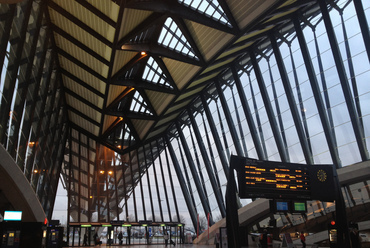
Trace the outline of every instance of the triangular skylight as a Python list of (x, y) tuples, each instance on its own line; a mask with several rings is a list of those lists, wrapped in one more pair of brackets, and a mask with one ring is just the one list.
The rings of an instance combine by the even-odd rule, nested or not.
[(138, 113), (148, 114), (149, 115), (153, 115), (153, 114), (145, 101), (139, 92), (140, 91), (136, 91), (132, 99), (131, 105), (130, 107), (130, 111)]
[(192, 8), (203, 14), (205, 14), (215, 20), (223, 24), (227, 25), (231, 27), (232, 26), (228, 20), (227, 16), (220, 5), (217, 0), (178, 0), (178, 2), (184, 5)]
[(151, 57), (150, 57), (147, 62), (142, 78), (144, 80), (158, 85), (167, 87), (173, 89), (173, 87), (170, 83), (166, 76), (166, 75), (162, 70), (156, 61)]
[(199, 59), (195, 54), (190, 44), (185, 37), (180, 29), (172, 18), (168, 18), (165, 22), (158, 40), (158, 43), (163, 46), (177, 51), (188, 56), (196, 59), (199, 60)]
[(119, 149), (124, 149), (134, 144), (135, 144), (136, 140), (129, 127), (126, 122), (120, 122), (114, 129), (114, 130), (107, 138), (108, 143), (118, 148)]
[(122, 137), (124, 141), (130, 141), (130, 143), (134, 143), (135, 141), (135, 137), (132, 135), (130, 130), (127, 124), (125, 123), (121, 133), (121, 139)]

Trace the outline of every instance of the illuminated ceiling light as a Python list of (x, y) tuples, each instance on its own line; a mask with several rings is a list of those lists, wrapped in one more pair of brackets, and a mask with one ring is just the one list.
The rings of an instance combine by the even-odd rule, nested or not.
[(94, 198), (92, 197), (94, 196), (90, 196), (90, 199)]
[(143, 50), (141, 53), (142, 56), (145, 56), (146, 54), (145, 50), (144, 52)]
[(104, 170), (100, 170), (100, 174), (104, 174)]
[(108, 174), (111, 175), (113, 174), (113, 171), (108, 171)]
[(38, 170), (36, 169), (35, 168), (34, 173), (38, 173)]
[(122, 121), (123, 121), (123, 117), (119, 117), (119, 120)]
[(121, 147), (121, 145), (119, 145), (116, 147), (120, 149)]

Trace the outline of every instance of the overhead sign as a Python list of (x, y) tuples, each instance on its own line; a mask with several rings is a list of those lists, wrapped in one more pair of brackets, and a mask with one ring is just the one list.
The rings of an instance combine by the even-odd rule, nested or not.
[(22, 217), (22, 211), (4, 211), (4, 220), (7, 221), (21, 221)]
[[(295, 199), (308, 200), (312, 199), (326, 201), (331, 201), (335, 200), (335, 190), (333, 178), (333, 172), (332, 165), (306, 165), (294, 163), (289, 163), (269, 161), (265, 161), (236, 156), (232, 156), (230, 162), (230, 166), (238, 172), (239, 197), (244, 198), (258, 198), (281, 199)], [(322, 192), (322, 186), (328, 187)]]

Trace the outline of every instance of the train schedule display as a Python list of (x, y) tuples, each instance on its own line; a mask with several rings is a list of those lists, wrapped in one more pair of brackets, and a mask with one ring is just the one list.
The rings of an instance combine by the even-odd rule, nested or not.
[(310, 200), (312, 199), (326, 201), (331, 201), (335, 200), (335, 190), (333, 178), (333, 170), (332, 165), (307, 165), (292, 163), (288, 163), (269, 161), (262, 161), (243, 157), (231, 156), (230, 165), (238, 172), (239, 198), (258, 198), (281, 199), (293, 199)]

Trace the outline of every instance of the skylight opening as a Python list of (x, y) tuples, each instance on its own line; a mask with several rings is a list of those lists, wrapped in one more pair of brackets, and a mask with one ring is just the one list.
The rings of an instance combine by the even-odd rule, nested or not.
[(165, 73), (163, 72), (161, 68), (157, 63), (151, 56), (148, 60), (144, 70), (144, 72), (142, 76), (142, 79), (149, 82), (163, 86), (173, 89), (172, 85), (170, 83), (167, 78)]
[(232, 27), (232, 26), (227, 18), (227, 17), (222, 8), (219, 4), (217, 0), (178, 0), (178, 2), (199, 12), (206, 15), (219, 22), (228, 26)]
[(147, 114), (152, 115), (152, 114), (143, 98), (138, 91), (136, 91), (132, 99), (132, 102), (130, 107), (130, 111), (131, 111), (139, 113), (143, 113)]
[(130, 136), (130, 131), (126, 123), (125, 122), (124, 131), (125, 129), (124, 136), (124, 140), (129, 140), (131, 135)]
[(199, 60), (198, 58), (193, 51), (193, 50), (190, 44), (182, 33), (181, 29), (177, 26), (176, 22), (174, 22), (171, 18), (167, 18), (165, 22), (158, 40), (158, 43), (163, 46), (179, 52), (185, 55), (196, 59)]

